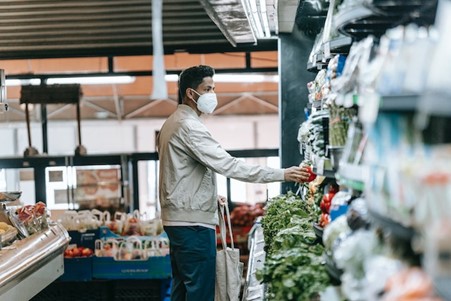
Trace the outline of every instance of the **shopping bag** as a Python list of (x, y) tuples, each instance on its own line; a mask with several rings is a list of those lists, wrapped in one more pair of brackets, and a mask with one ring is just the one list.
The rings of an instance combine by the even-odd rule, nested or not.
[[(219, 206), (219, 219), (220, 239), (222, 243), (222, 250), (217, 250), (216, 267), (215, 298), (215, 301), (238, 301), (240, 292), (243, 269), (243, 264), (240, 260), (240, 253), (239, 249), (234, 247), (232, 231), (230, 219), (230, 214), (227, 205), (223, 206)], [(230, 247), (227, 246), (226, 239), (226, 225), (225, 220), (226, 218), (230, 237)]]

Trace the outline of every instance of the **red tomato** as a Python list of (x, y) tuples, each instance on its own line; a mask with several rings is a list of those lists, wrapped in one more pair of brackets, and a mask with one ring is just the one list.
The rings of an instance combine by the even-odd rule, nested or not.
[(307, 169), (309, 173), (309, 177), (307, 181), (308, 182), (310, 182), (316, 179), (317, 176), (313, 171), (311, 167), (312, 166), (307, 166), (306, 169)]

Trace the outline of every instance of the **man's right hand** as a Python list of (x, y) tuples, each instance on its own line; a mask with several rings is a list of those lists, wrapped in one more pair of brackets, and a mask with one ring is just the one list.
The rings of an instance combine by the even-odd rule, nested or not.
[(306, 167), (292, 166), (293, 167), (286, 168), (284, 171), (284, 178), (286, 182), (306, 182), (309, 178), (310, 174), (307, 168)]

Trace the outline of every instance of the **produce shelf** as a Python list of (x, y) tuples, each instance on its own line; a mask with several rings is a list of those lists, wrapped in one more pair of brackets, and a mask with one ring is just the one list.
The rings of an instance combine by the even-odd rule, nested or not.
[(338, 179), (341, 184), (347, 186), (355, 190), (364, 191), (364, 184), (367, 174), (367, 170), (365, 166), (341, 163), (339, 167), (337, 180)]
[(343, 271), (337, 268), (335, 263), (330, 255), (326, 254), (324, 254), (325, 261), (325, 265), (327, 272), (334, 283), (335, 284), (340, 285), (341, 283), (341, 276), (343, 273)]
[(365, 182), (365, 180), (367, 176), (367, 170), (364, 166), (351, 164), (341, 163), (338, 171), (341, 178), (345, 178), (345, 179), (354, 181)]
[(322, 240), (324, 228), (320, 227), (315, 221), (312, 225), (313, 227), (313, 229), (320, 243), (323, 244)]
[(451, 116), (451, 94), (443, 92), (427, 92), (421, 96), (418, 105), (418, 111), (426, 113), (431, 115), (438, 116)]
[(436, 92), (427, 92), (423, 95), (413, 95), (415, 94), (407, 95), (391, 95), (381, 96), (380, 99), (379, 111), (382, 112), (409, 112), (407, 113), (422, 112), (436, 116), (451, 116), (451, 94)]
[(380, 99), (379, 111), (384, 112), (415, 112), (417, 108), (419, 102), (420, 96), (411, 94), (411, 95), (405, 94), (407, 95), (393, 95), (381, 96)]
[(369, 35), (373, 35), (379, 37), (385, 34), (386, 30), (404, 24), (415, 23), (423, 25), (430, 25), (434, 23), (437, 4), (437, 0), (425, 1), (410, 1), (400, 0), (390, 1), (384, 0), (382, 1), (376, 0), (371, 3), (364, 3), (342, 8), (336, 14), (333, 21), (335, 27), (339, 32), (357, 39), (363, 39)]
[[(347, 54), (349, 51), (352, 44), (352, 38), (347, 36), (341, 36), (328, 41), (323, 43), (317, 53), (315, 53), (312, 61), (307, 62), (307, 70), (311, 72), (317, 72), (322, 69), (326, 68), (330, 60), (334, 55), (339, 54)], [(326, 56), (324, 51), (327, 47), (330, 52), (330, 56)]]
[(335, 178), (335, 171), (327, 169), (327, 171), (325, 168), (321, 174), (317, 172), (317, 168), (315, 167), (313, 167), (313, 172), (318, 175), (321, 176), (323, 176), (327, 178)]
[[(313, 154), (312, 157), (312, 161), (313, 167), (312, 169), (314, 173), (318, 175), (323, 176), (330, 178), (335, 178), (335, 173), (333, 170), (331, 161), (327, 158), (318, 156)], [(320, 170), (322, 170), (322, 172), (317, 171)]]
[(398, 222), (388, 217), (377, 212), (373, 209), (368, 208), (368, 213), (372, 221), (379, 226), (386, 230), (391, 234), (400, 239), (405, 241), (409, 241), (415, 236), (416, 232), (412, 227), (405, 226)]
[(347, 26), (354, 23), (359, 20), (372, 16), (373, 14), (372, 10), (367, 7), (363, 5), (357, 5), (352, 7), (348, 7), (344, 9), (339, 10), (336, 14), (333, 19), (333, 26), (338, 29), (341, 33), (345, 35), (352, 36), (352, 35), (348, 29)]
[(333, 39), (324, 43), (322, 46), (323, 49), (327, 47), (330, 49), (331, 56), (332, 55), (340, 53), (348, 53), (352, 43), (353, 42), (351, 37), (347, 36), (342, 36)]
[(260, 223), (256, 222), (250, 232), (249, 247), (250, 252), (249, 256), (248, 267), (243, 290), (243, 296), (242, 300), (263, 301), (264, 299), (266, 289), (265, 285), (260, 283), (256, 278), (256, 271), (262, 269), (264, 265), (265, 261), (266, 254), (264, 250), (265, 243), (263, 237), (263, 229)]

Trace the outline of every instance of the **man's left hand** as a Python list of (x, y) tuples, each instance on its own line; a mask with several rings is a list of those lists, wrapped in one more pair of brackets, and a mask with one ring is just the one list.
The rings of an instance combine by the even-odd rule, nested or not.
[(222, 206), (226, 205), (227, 203), (227, 198), (223, 196), (219, 195), (217, 197), (218, 204)]

